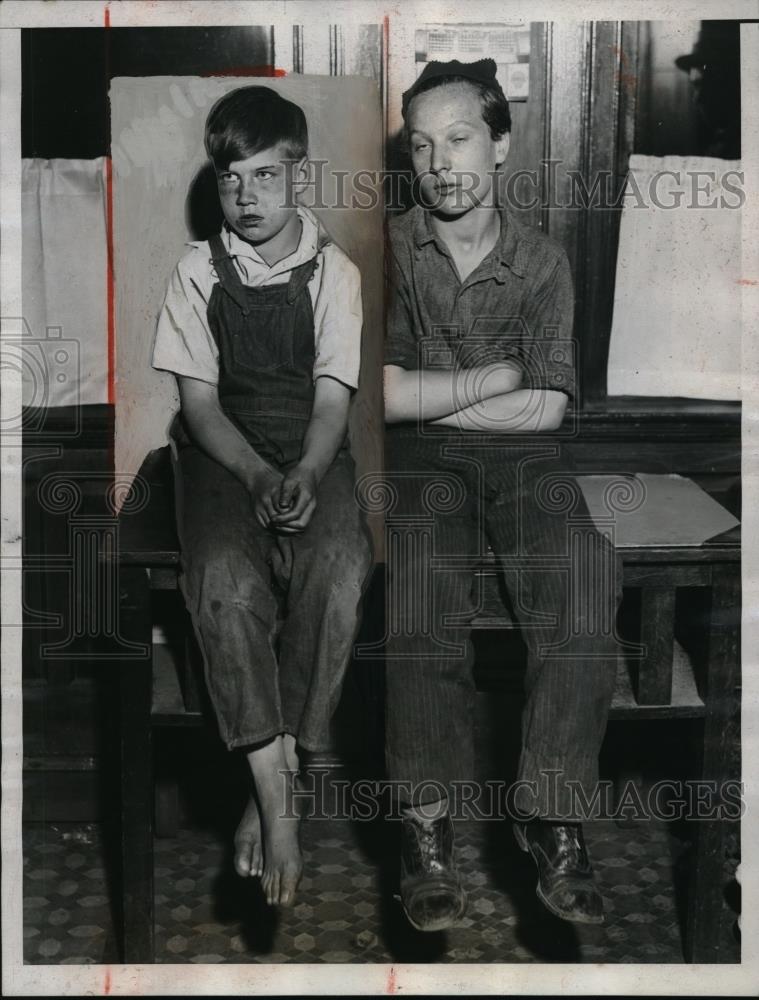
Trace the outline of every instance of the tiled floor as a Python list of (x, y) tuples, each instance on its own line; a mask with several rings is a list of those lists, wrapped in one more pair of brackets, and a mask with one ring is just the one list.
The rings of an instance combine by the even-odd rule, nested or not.
[[(458, 854), (469, 891), (469, 912), (457, 928), (444, 934), (421, 935), (408, 927), (392, 894), (396, 824), (358, 824), (343, 820), (310, 820), (304, 826), (305, 874), (294, 909), (274, 915), (263, 903), (256, 881), (239, 879), (232, 870), (228, 843), (218, 829), (182, 829), (176, 838), (155, 841), (157, 962), (290, 962), (682, 962), (681, 939), (676, 890), (688, 853), (663, 825), (647, 823), (625, 830), (608, 821), (589, 825), (587, 837), (606, 903), (607, 921), (601, 928), (572, 926), (547, 915), (534, 896), (534, 872), (513, 843), (508, 827), (502, 821), (458, 824)], [(31, 963), (95, 963), (118, 960), (110, 912), (103, 839), (99, 827), (27, 824), (24, 833), (25, 895), (25, 960)]]
[[(246, 795), (244, 762), (204, 739), (202, 729), (157, 731), (155, 753), (159, 782), (171, 774), (178, 779), (181, 827), (176, 837), (155, 840), (156, 962), (250, 963), (344, 962), (529, 962), (682, 963), (682, 929), (690, 853), (684, 827), (649, 821), (622, 828), (610, 821), (586, 824), (586, 836), (606, 905), (606, 923), (600, 927), (571, 925), (550, 916), (535, 897), (535, 872), (530, 859), (518, 850), (506, 820), (457, 822), (457, 853), (469, 894), (469, 911), (458, 927), (444, 934), (421, 934), (410, 928), (393, 896), (398, 869), (398, 823), (309, 818), (303, 825), (305, 872), (294, 909), (272, 913), (264, 903), (257, 881), (237, 878), (232, 867), (231, 840)], [(119, 893), (106, 876), (119, 868), (110, 837), (98, 826), (27, 823), (24, 828), (25, 958), (30, 963), (95, 963), (119, 961), (111, 908)], [(660, 777), (666, 761), (667, 773), (680, 774), (677, 753), (688, 749), (686, 734), (672, 725), (646, 733), (619, 725), (609, 735), (602, 759), (608, 777), (633, 758), (641, 767), (644, 782)], [(490, 694), (480, 699), (476, 725), (476, 774), (482, 781), (512, 777), (503, 768), (518, 755), (518, 720), (508, 698)], [(721, 944), (723, 961), (739, 961), (739, 944), (729, 931)], [(378, 775), (377, 753), (362, 765), (355, 759), (356, 776)], [(725, 861), (727, 884), (737, 862), (737, 829), (734, 849)], [(332, 773), (326, 788), (335, 790), (340, 771)], [(331, 816), (334, 799), (325, 792), (324, 807)], [(736, 923), (732, 911), (726, 925)]]

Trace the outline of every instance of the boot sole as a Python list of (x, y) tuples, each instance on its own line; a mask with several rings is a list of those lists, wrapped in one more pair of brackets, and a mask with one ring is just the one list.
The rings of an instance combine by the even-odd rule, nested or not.
[(466, 912), (467, 906), (467, 898), (464, 893), (461, 904), (457, 913), (450, 917), (431, 922), (425, 925), (421, 925), (413, 919), (403, 901), (402, 896), (396, 894), (396, 898), (400, 902), (407, 920), (415, 930), (425, 933), (443, 931), (457, 926), (457, 922), (463, 917)]

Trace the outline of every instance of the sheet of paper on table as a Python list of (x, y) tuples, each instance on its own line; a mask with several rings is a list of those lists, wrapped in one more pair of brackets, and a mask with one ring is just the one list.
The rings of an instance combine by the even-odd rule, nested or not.
[[(738, 525), (739, 521), (692, 480), (675, 474), (667, 475), (641, 473), (634, 476), (610, 475), (578, 475), (577, 480), (580, 485), (590, 513), (597, 525), (608, 525), (610, 516), (614, 518), (616, 547), (623, 548), (647, 546), (690, 546), (699, 545)], [(624, 504), (625, 497), (633, 510), (618, 510)], [(617, 505), (609, 502), (615, 494), (622, 500)]]

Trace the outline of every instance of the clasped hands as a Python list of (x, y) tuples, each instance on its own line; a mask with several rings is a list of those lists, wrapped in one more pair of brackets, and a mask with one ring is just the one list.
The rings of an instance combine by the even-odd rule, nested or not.
[(261, 468), (253, 477), (249, 489), (255, 515), (261, 525), (278, 534), (290, 535), (302, 532), (308, 524), (316, 506), (317, 483), (315, 473), (311, 470), (297, 465), (285, 475), (268, 466)]

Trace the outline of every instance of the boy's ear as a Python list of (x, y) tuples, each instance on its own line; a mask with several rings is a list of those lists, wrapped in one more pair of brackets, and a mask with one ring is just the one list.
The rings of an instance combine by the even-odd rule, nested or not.
[(299, 194), (303, 192), (309, 183), (311, 171), (311, 164), (308, 157), (303, 157), (299, 162), (292, 164), (292, 187), (295, 193)]
[(503, 164), (507, 156), (510, 146), (510, 133), (507, 132), (497, 139), (495, 143), (496, 149), (496, 164), (498, 168)]

